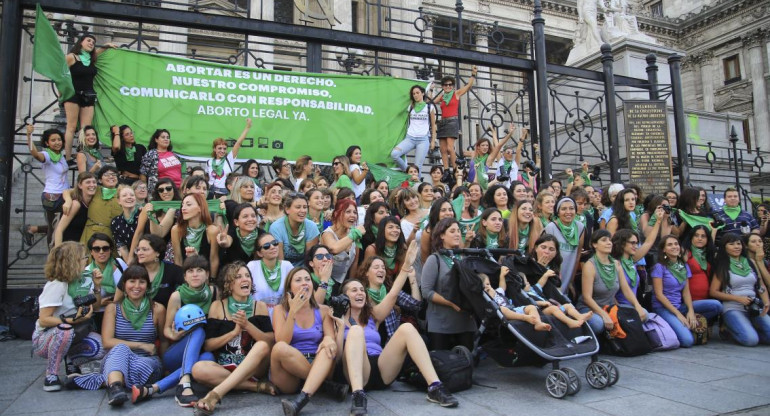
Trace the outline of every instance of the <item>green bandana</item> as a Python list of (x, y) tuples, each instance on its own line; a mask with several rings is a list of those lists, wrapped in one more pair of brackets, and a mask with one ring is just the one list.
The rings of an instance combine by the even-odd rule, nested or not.
[(733, 220), (734, 222), (741, 212), (741, 210), (740, 206), (732, 207), (726, 206), (726, 204), (723, 208), (724, 213), (732, 220)]
[[(103, 278), (101, 286), (107, 294), (114, 294), (116, 290), (113, 275), (113, 265), (116, 260), (114, 258), (110, 257), (105, 266), (104, 269), (100, 269), (102, 273)], [(93, 260), (88, 267), (89, 271), (93, 272), (93, 270), (100, 268)]]
[(543, 229), (548, 225), (550, 221), (546, 218), (543, 217), (539, 215), (537, 217), (540, 221)]
[(347, 236), (354, 242), (357, 248), (362, 248), (361, 239), (363, 235), (361, 231), (357, 228), (351, 228)]
[(450, 269), (453, 267), (454, 263), (454, 259), (453, 255), (452, 257), (441, 254), (440, 255), (440, 256), (445, 263)]
[(164, 273), (165, 263), (163, 260), (159, 260), (159, 268), (156, 275), (151, 284), (148, 295), (149, 299), (154, 299), (158, 292), (160, 288)]
[(137, 307), (130, 301), (128, 297), (124, 297), (121, 303), (122, 309), (133, 328), (137, 331), (141, 329), (147, 317), (150, 310), (151, 303), (148, 296), (144, 296), (141, 301), (140, 305)]
[(226, 157), (221, 159), (212, 158), (211, 161), (212, 172), (214, 173), (214, 177), (218, 179), (218, 178), (222, 178), (224, 173), (224, 165), (226, 161)]
[(313, 218), (313, 216), (308, 211), (308, 215), (309, 219), (315, 223), (319, 231), (319, 233), (323, 233), (324, 229), (323, 228), (324, 223), (323, 216), (323, 212), (319, 212), (317, 218)]
[(502, 164), (503, 169), (502, 171), (503, 175), (508, 176), (508, 174), (510, 171), (512, 164), (513, 161), (510, 161), (503, 159), (503, 166)]
[[(711, 225), (713, 218), (699, 215), (690, 214), (676, 208), (672, 208), (672, 212), (677, 212), (680, 217), (691, 227), (694, 227), (698, 225), (703, 225), (709, 230), (713, 229)], [(725, 225), (716, 228), (721, 229)]]
[(244, 311), (247, 318), (253, 316), (253, 300), (250, 298), (243, 302), (236, 301), (232, 296), (229, 296), (227, 300), (228, 302), (227, 307), (228, 313), (232, 316), (238, 313), (238, 311)]
[(80, 54), (77, 56), (81, 59), (80, 60), (84, 66), (90, 66), (91, 62), (91, 55), (90, 53), (83, 50), (81, 50)]
[(101, 187), (101, 191), (102, 199), (106, 201), (111, 199), (114, 198), (117, 193), (117, 189), (113, 188)]
[(284, 224), (286, 228), (287, 235), (289, 239), (290, 246), (293, 247), (298, 254), (301, 254), (305, 252), (306, 245), (305, 236), (305, 224), (303, 220), (299, 225), (298, 231), (296, 235), (294, 235), (290, 225), (290, 221), (288, 216), (284, 216)]
[(269, 269), (262, 260), (260, 263), (262, 272), (265, 279), (269, 286), (274, 292), (279, 290), (280, 285), (281, 281), (281, 262), (276, 259), (276, 263), (273, 269)]
[(530, 183), (530, 178), (528, 173), (526, 172), (520, 172), (523, 181), (528, 188)]
[(178, 293), (179, 291), (181, 301), (183, 305), (194, 304), (198, 306), (207, 314), (213, 299), (211, 290), (208, 284), (204, 284), (201, 289), (196, 289), (192, 288), (186, 283), (177, 288)]
[(589, 206), (584, 212), (584, 213), (593, 217), (595, 212), (595, 210), (593, 206)]
[(635, 206), (634, 213), (636, 216), (636, 218), (640, 218), (641, 216), (644, 212), (644, 207), (640, 204)]
[(133, 225), (136, 220), (138, 216), (139, 211), (139, 207), (135, 206), (131, 214), (127, 217), (123, 216), (127, 224), (132, 225)]
[(586, 218), (585, 214), (577, 214), (575, 218), (575, 220), (579, 222), (585, 226), (586, 224)]
[(239, 227), (236, 227), (236, 231), (235, 233), (240, 243), (242, 250), (250, 257), (252, 256), (255, 250), (255, 245), (257, 238), (258, 234), (258, 230), (256, 229), (249, 233), (244, 237), (241, 236), (241, 232)]
[(731, 258), (730, 261), (730, 271), (735, 274), (744, 277), (748, 276), (752, 271), (751, 267), (747, 258), (741, 255), (738, 260)]
[(629, 213), (629, 220), (633, 231), (638, 231), (638, 224), (632, 213)]
[(455, 93), (455, 91), (454, 89), (448, 92), (444, 92), (442, 97), (445, 105), (449, 105), (451, 100)]
[(375, 240), (377, 240), (376, 239), (378, 235), (378, 226), (374, 225), (372, 225), (371, 228), (372, 234)]
[(45, 148), (46, 153), (48, 154), (50, 159), (52, 163), (58, 163), (62, 157), (62, 153), (57, 153), (53, 152), (50, 148)]
[(707, 271), (708, 265), (706, 258), (706, 254), (704, 249), (698, 248), (693, 246), (691, 249), (691, 253), (693, 257), (698, 264), (704, 272)]
[(611, 260), (609, 264), (602, 264), (594, 255), (593, 259), (594, 263), (597, 273), (608, 289), (612, 287), (617, 279), (615, 267)]
[(500, 234), (496, 233), (487, 232), (486, 244), (486, 248), (498, 248), (499, 246), (499, 235)]
[[(332, 293), (332, 289), (336, 282), (334, 279), (330, 279), (327, 281), (327, 285), (328, 285), (326, 290), (325, 301), (328, 301), (331, 297)], [(311, 273), (311, 278), (318, 286), (322, 283), (321, 279), (315, 273)]]
[(67, 290), (70, 297), (74, 300), (78, 296), (84, 296), (89, 294), (92, 290), (92, 277), (93, 275), (91, 269), (86, 269), (81, 272), (80, 277), (68, 283), (68, 288)]
[(188, 226), (187, 227), (186, 233), (184, 241), (186, 247), (193, 247), (196, 251), (200, 250), (202, 239), (207, 227), (206, 228), (206, 224), (201, 224), (199, 227), (195, 228)]
[(649, 227), (653, 227), (657, 222), (657, 216), (654, 212), (650, 217), (648, 224)]
[(94, 147), (84, 146), (83, 150), (88, 154), (90, 154), (94, 159), (98, 160), (102, 160), (103, 158), (102, 154), (99, 151), (96, 147)]
[(636, 268), (634, 262), (632, 258), (621, 257), (620, 262), (623, 269), (630, 280), (630, 285), (632, 288), (636, 286), (638, 276)]
[(526, 226), (518, 230), (518, 246), (517, 248), (519, 251), (526, 252), (527, 242), (528, 244), (528, 239), (530, 231), (530, 224), (527, 224)]
[(136, 147), (132, 145), (131, 147), (124, 146), (124, 152), (126, 161), (130, 162), (134, 161), (136, 151)]
[(591, 186), (592, 184), (592, 180), (591, 182), (590, 176), (587, 172), (581, 171), (580, 176), (583, 178), (585, 187), (586, 186)]
[(386, 285), (381, 285), (379, 289), (378, 290), (374, 290), (370, 288), (367, 288), (367, 292), (369, 296), (376, 304), (380, 304), (384, 299), (387, 294), (387, 290), (385, 286)]
[(676, 262), (667, 266), (667, 268), (671, 274), (675, 277), (677, 281), (681, 284), (687, 279), (687, 271), (684, 263), (680, 262), (681, 261), (676, 261)]
[(390, 247), (385, 244), (383, 251), (383, 256), (386, 266), (389, 270), (393, 270), (395, 267), (396, 256), (398, 248), (397, 246)]
[(477, 182), (481, 187), (484, 192), (488, 187), (488, 177), (486, 173), (486, 163), (488, 156), (490, 155), (486, 154), (478, 157), (474, 157), (474, 166), (476, 173)]
[(419, 113), (420, 112), (426, 107), (427, 103), (425, 101), (421, 101), (416, 103), (415, 102), (413, 109), (415, 113)]
[(578, 227), (575, 221), (574, 221), (568, 225), (564, 225), (558, 217), (555, 222), (558, 226), (563, 236), (567, 242), (567, 244), (573, 247), (577, 247), (579, 240), (579, 236)]

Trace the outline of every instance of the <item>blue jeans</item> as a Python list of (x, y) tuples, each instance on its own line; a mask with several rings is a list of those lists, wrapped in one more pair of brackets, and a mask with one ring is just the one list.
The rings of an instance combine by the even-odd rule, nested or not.
[(205, 340), (205, 330), (199, 326), (187, 334), (181, 339), (175, 343), (171, 345), (163, 356), (163, 363), (164, 369), (171, 372), (170, 374), (158, 382), (160, 392), (163, 392), (178, 384), (181, 377), (192, 373), (192, 368), (195, 363), (199, 361), (214, 361), (214, 357), (212, 353), (208, 352), (201, 353), (202, 347)]
[[(598, 336), (605, 331), (604, 323), (602, 317), (595, 313), (589, 318), (588, 323), (589, 325), (595, 334)], [(584, 306), (577, 309), (581, 313), (585, 313), (592, 310), (588, 307)]]
[(391, 157), (401, 170), (406, 172), (407, 166), (403, 156), (413, 149), (416, 149), (415, 156), (415, 164), (422, 169), (423, 164), (430, 147), (430, 137), (429, 135), (418, 137), (407, 135), (402, 142), (395, 146), (391, 153)]
[[(653, 311), (659, 315), (669, 324), (676, 334), (681, 347), (687, 348), (692, 346), (694, 342), (693, 336), (689, 328), (684, 325), (675, 315), (665, 308), (655, 308)], [(694, 313), (703, 315), (708, 320), (718, 316), (721, 311), (722, 305), (718, 300), (711, 299), (700, 300), (692, 301)], [(678, 310), (683, 315), (687, 315), (687, 308), (685, 304), (681, 304)]]
[(755, 346), (760, 342), (764, 344), (770, 344), (770, 316), (767, 315), (750, 318), (747, 312), (738, 310), (731, 310), (723, 313), (723, 318), (728, 331), (736, 342), (744, 346)]

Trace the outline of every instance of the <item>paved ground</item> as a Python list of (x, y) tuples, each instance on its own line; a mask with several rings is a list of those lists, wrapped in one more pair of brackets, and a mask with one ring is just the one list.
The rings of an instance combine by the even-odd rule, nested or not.
[[(575, 396), (562, 400), (553, 399), (545, 392), (544, 379), (548, 368), (500, 368), (490, 359), (483, 360), (476, 372), (475, 381), (482, 385), (458, 394), (461, 406), (457, 409), (443, 409), (426, 401), (424, 392), (409, 392), (411, 386), (395, 383), (389, 391), (374, 392), (369, 395), (369, 410), (371, 415), (504, 415), (535, 414), (539, 416), (556, 415), (641, 415), (646, 416), (669, 415), (710, 415), (715, 414), (770, 415), (770, 347), (744, 348), (713, 339), (709, 345), (631, 358), (611, 358), (620, 368), (620, 380), (615, 386), (602, 390), (593, 390), (583, 380), (583, 389)], [(191, 415), (193, 411), (177, 407), (169, 393), (136, 406), (128, 404), (123, 409), (112, 409), (107, 405), (104, 391), (66, 391), (47, 393), (42, 391), (44, 360), (36, 357), (30, 358), (30, 341), (8, 341), (0, 344), (0, 411), (2, 415)], [(279, 399), (261, 395), (236, 393), (226, 397), (216, 415), (282, 415)], [(350, 400), (342, 405), (319, 395), (304, 409), (303, 415), (342, 415), (348, 412)], [(565, 364), (575, 368), (581, 376), (589, 359), (580, 359)]]

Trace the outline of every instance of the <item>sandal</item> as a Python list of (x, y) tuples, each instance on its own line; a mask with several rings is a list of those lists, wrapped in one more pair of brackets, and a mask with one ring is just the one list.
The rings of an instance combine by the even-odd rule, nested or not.
[(257, 381), (257, 393), (267, 394), (273, 396), (277, 395), (277, 390), (273, 384), (268, 380), (263, 380), (261, 381)]
[(178, 405), (182, 407), (193, 407), (198, 400), (197, 396), (194, 394), (184, 395), (183, 393), (185, 389), (191, 389), (191, 386), (189, 382), (177, 385), (175, 395), (175, 399)]
[(20, 224), (19, 229), (18, 229), (22, 236), (23, 242), (24, 242), (26, 246), (31, 247), (34, 243), (34, 235), (30, 232), (29, 227), (31, 226), (23, 224), (21, 226)]
[(154, 392), (152, 390), (152, 386), (145, 385), (143, 386), (132, 385), (131, 389), (132, 391), (131, 396), (131, 400), (133, 404), (139, 403), (140, 402), (145, 401), (151, 398)]
[[(212, 389), (204, 398), (199, 400), (196, 404), (194, 408), (194, 415), (197, 416), (203, 416), (201, 415), (209, 416), (213, 414), (217, 405), (221, 403), (221, 396)], [(206, 408), (201, 407), (203, 404)]]

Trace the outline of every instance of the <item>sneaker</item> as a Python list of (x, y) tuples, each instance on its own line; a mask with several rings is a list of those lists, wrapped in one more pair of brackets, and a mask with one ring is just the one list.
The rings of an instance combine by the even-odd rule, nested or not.
[(426, 397), (428, 401), (438, 404), (443, 407), (456, 407), (459, 403), (457, 399), (447, 390), (442, 383), (433, 389), (429, 389)]
[(59, 391), (62, 389), (62, 385), (57, 375), (47, 375), (44, 381), (44, 385), (43, 390), (49, 392)]
[(109, 386), (108, 391), (108, 404), (111, 406), (122, 406), (125, 402), (129, 400), (128, 394), (127, 394), (123, 385), (121, 382), (115, 382)]
[(73, 378), (79, 376), (83, 374), (80, 367), (72, 363), (68, 362), (65, 367), (66, 371), (66, 374), (68, 378)]
[(367, 398), (365, 393), (362, 389), (357, 391), (353, 392), (352, 400), (352, 404), (350, 412), (350, 416), (364, 416), (368, 415), (367, 408)]

